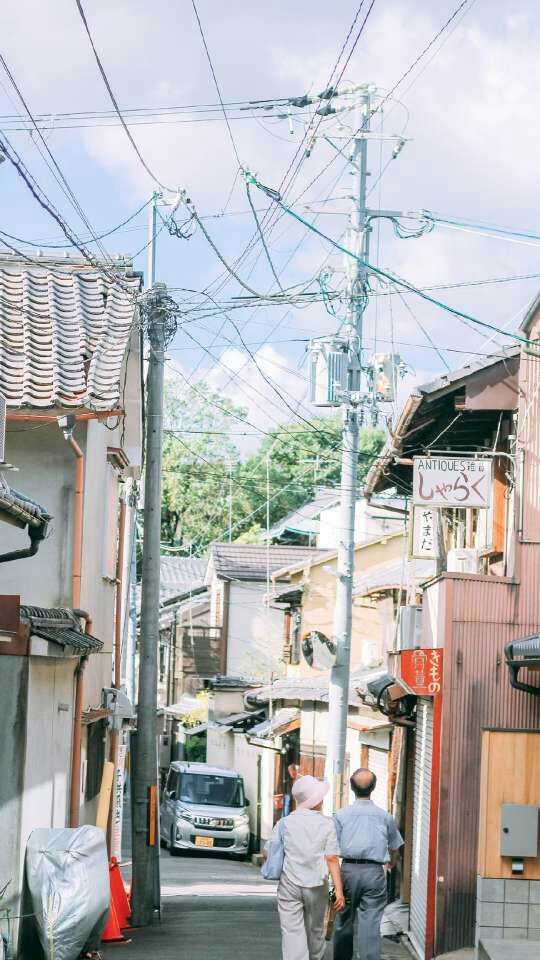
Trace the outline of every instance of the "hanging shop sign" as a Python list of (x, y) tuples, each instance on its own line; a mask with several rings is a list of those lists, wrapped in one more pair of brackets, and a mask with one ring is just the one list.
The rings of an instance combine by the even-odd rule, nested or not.
[(422, 506), (454, 508), (489, 508), (491, 499), (492, 473), (492, 459), (468, 459), (457, 457), (438, 457), (415, 457), (413, 461), (413, 503)]
[(400, 655), (401, 678), (414, 694), (418, 696), (434, 696), (440, 694), (442, 689), (443, 667), (443, 650), (439, 648), (419, 648), (410, 650), (403, 650)]
[(414, 504), (413, 510), (412, 535), (410, 541), (410, 556), (415, 559), (438, 559), (440, 555), (439, 540), (439, 510)]
[(123, 815), (124, 793), (124, 775), (127, 747), (125, 743), (120, 743), (118, 747), (118, 753), (113, 790), (112, 815), (111, 850), (111, 856), (115, 856), (117, 860), (121, 860), (122, 852), (122, 837)]

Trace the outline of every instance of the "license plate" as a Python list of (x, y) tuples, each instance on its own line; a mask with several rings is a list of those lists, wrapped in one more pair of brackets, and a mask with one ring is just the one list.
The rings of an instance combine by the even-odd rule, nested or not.
[(195, 845), (200, 847), (209, 848), (213, 847), (214, 843), (214, 838), (210, 837), (196, 836), (195, 839)]

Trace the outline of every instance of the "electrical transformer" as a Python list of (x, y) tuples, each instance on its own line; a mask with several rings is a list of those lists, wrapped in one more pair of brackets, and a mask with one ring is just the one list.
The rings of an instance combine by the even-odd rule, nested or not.
[(355, 389), (355, 385), (350, 382), (348, 374), (349, 370), (349, 364), (348, 345), (346, 340), (338, 337), (324, 337), (312, 341), (310, 345), (310, 400), (316, 406), (327, 407), (340, 406), (342, 394), (349, 389)]
[(395, 399), (395, 371), (400, 359), (397, 355), (378, 353), (373, 355), (371, 363), (374, 396), (378, 399), (389, 403)]

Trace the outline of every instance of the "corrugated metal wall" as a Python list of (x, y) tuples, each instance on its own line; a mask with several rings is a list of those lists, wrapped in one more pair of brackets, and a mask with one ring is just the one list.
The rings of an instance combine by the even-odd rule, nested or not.
[[(437, 911), (437, 953), (445, 952), (474, 944), (476, 867), (477, 859), (481, 745), (481, 730), (486, 727), (534, 729), (540, 727), (540, 699), (511, 688), (504, 658), (504, 645), (512, 639), (540, 629), (540, 548), (523, 546), (522, 586), (495, 580), (456, 577), (446, 581), (449, 629), (445, 632), (445, 693), (443, 701), (443, 744), (451, 745), (451, 749), (442, 751), (438, 875), (445, 878), (438, 886)], [(526, 555), (533, 548), (534, 558)]]
[(524, 455), (523, 504), (523, 536), (527, 539), (540, 540), (540, 498), (538, 494), (540, 486), (540, 358), (522, 353), (520, 367), (520, 400), (517, 442)]
[(418, 699), (415, 738), (414, 807), (413, 820), (413, 840), (410, 915), (410, 938), (421, 960), (425, 957), (429, 846), (432, 753), (433, 731), (433, 701), (426, 699)]

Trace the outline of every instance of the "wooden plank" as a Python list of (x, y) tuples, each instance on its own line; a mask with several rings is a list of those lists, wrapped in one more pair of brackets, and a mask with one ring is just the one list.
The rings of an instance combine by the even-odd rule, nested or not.
[[(540, 732), (489, 731), (484, 733), (481, 778), (480, 807), (480, 834), (478, 858), (479, 875), (490, 878), (512, 878), (511, 859), (500, 855), (501, 807), (503, 803), (519, 803), (540, 806)], [(524, 872), (521, 876), (525, 879), (540, 880), (540, 858), (524, 858)]]
[(96, 825), (106, 832), (107, 828), (114, 772), (114, 763), (107, 761), (104, 764), (101, 784), (96, 819)]

